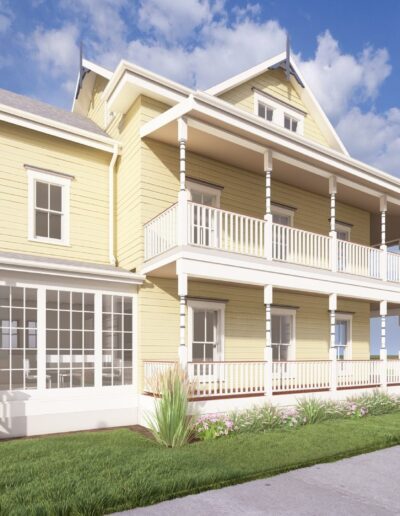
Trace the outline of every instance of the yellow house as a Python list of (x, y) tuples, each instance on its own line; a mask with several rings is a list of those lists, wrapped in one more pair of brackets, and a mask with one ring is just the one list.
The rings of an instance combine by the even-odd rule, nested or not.
[[(295, 397), (314, 392), (326, 397), (348, 396), (350, 389), (384, 388), (395, 391), (400, 383), (400, 360), (387, 359), (385, 326), (387, 313), (397, 313), (400, 297), (400, 255), (390, 251), (390, 244), (399, 237), (395, 223), (400, 213), (400, 180), (350, 157), (292, 58), (283, 53), (206, 91), (193, 90), (123, 60), (113, 73), (84, 59), (71, 113), (0, 89), (0, 325), (0, 436), (28, 435), (141, 422), (153, 396), (152, 377), (178, 361), (194, 381), (193, 403), (200, 411), (223, 411), (269, 401), (290, 404)], [(369, 317), (381, 317), (381, 347), (379, 359), (370, 359)]]

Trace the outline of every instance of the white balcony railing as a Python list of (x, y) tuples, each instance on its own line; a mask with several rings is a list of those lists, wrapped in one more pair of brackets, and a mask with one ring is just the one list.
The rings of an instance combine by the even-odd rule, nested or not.
[(330, 265), (330, 238), (326, 236), (274, 223), (272, 226), (272, 255), (274, 260), (282, 261), (314, 267), (328, 269)]
[(262, 257), (265, 255), (264, 246), (264, 228), (265, 224), (264, 220), (194, 203), (188, 203), (188, 214), (189, 223), (188, 228), (188, 244), (253, 256)]
[[(272, 259), (278, 261), (345, 273), (376, 279), (385, 279), (400, 283), (400, 254), (386, 253), (380, 249), (340, 240), (336, 240), (336, 250), (331, 237), (291, 227), (273, 223), (269, 227), (265, 220), (195, 203), (189, 202), (184, 212), (178, 212), (178, 203), (170, 207), (145, 225), (145, 260), (149, 260), (165, 252), (179, 244), (183, 244), (262, 258), (267, 258), (267, 249), (272, 249)], [(385, 267), (384, 259), (388, 260)], [(181, 213), (186, 213), (185, 218)]]
[(337, 252), (337, 271), (342, 272), (379, 279), (381, 277), (380, 262), (382, 251), (379, 249), (361, 245), (346, 241), (338, 240), (337, 243), (338, 247)]
[(145, 241), (144, 252), (145, 260), (148, 260), (164, 252), (177, 245), (177, 222), (178, 204), (174, 204), (157, 216), (155, 217), (144, 226)]
[[(266, 385), (272, 385), (272, 394), (296, 393), (328, 390), (332, 388), (332, 382), (341, 390), (360, 388), (376, 387), (383, 385), (385, 377), (388, 385), (400, 384), (400, 360), (391, 359), (386, 361), (378, 360), (339, 360), (335, 362), (326, 360), (290, 361), (268, 363), (264, 361), (195, 362), (188, 362), (187, 367), (188, 378), (191, 382), (191, 396), (195, 398), (232, 397), (248, 395), (265, 395)], [(144, 392), (157, 394), (157, 377), (162, 373), (175, 366), (174, 362), (162, 362), (146, 361), (144, 365)]]

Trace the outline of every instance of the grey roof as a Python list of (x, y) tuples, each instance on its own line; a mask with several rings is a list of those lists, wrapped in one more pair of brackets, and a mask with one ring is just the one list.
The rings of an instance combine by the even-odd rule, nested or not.
[(92, 132), (97, 135), (108, 137), (109, 135), (101, 129), (98, 125), (88, 118), (79, 114), (65, 110), (29, 97), (25, 96), (0, 88), (0, 104), (6, 105), (13, 108), (46, 118), (50, 120), (66, 124), (72, 127)]
[[(85, 267), (89, 267), (94, 270), (105, 272), (131, 273), (132, 272), (121, 267), (105, 264), (94, 263), (81, 261), (42, 256), (20, 253), (8, 252), (0, 251), (0, 259), (7, 260), (11, 263), (15, 260), (33, 260), (37, 263), (39, 267), (47, 263), (51, 263), (60, 267), (60, 269), (64, 266)], [(136, 273), (132, 273), (133, 276)]]

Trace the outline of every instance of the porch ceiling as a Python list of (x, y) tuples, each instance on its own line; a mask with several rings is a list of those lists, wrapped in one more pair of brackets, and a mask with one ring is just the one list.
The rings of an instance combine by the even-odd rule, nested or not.
[[(324, 166), (311, 160), (300, 162), (292, 151), (272, 145), (267, 145), (274, 150), (273, 178), (280, 181), (323, 196), (328, 196), (328, 178), (333, 172), (338, 178), (338, 187), (337, 200), (373, 213), (379, 213), (379, 195), (385, 193), (394, 195), (392, 191), (378, 191), (370, 182), (357, 178), (352, 177), (347, 173)], [(219, 126), (209, 124), (203, 115), (195, 119), (188, 119), (188, 131), (187, 150), (194, 153), (243, 169), (259, 174), (264, 174), (263, 167), (263, 150), (266, 146), (266, 142), (255, 136), (247, 134), (237, 128), (233, 134), (232, 127), (228, 127), (226, 123), (220, 122)], [(178, 134), (177, 120), (174, 119), (150, 131), (147, 137), (178, 148), (177, 134)], [(400, 215), (400, 200), (388, 197), (388, 210), (394, 215)]]

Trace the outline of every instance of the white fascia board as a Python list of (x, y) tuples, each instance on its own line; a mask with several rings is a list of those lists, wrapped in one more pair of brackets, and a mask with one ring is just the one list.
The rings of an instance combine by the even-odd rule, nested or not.
[(145, 279), (144, 275), (116, 270), (103, 270), (96, 268), (82, 265), (66, 264), (60, 264), (50, 261), (52, 260), (40, 262), (30, 258), (0, 257), (0, 270), (26, 272), (42, 274), (50, 274), (63, 276), (68, 275), (75, 277), (83, 277), (91, 279), (93, 277), (111, 281), (121, 281), (133, 284), (142, 284)]
[(99, 75), (109, 80), (113, 77), (113, 72), (89, 60), (83, 58), (82, 62), (82, 66), (87, 69), (92, 71), (98, 75)]
[(263, 73), (273, 66), (281, 61), (286, 58), (286, 51), (279, 54), (251, 68), (228, 79), (204, 91), (211, 95), (219, 95), (230, 89), (250, 80), (254, 77)]
[[(194, 106), (193, 97), (189, 96), (190, 97), (174, 106), (151, 120), (145, 124), (140, 128), (140, 134), (141, 138), (148, 136), (152, 133), (170, 123), (177, 120), (182, 117), (186, 115), (192, 110)], [(178, 136), (177, 139), (178, 142)]]
[(114, 94), (121, 90), (119, 86), (125, 75), (128, 74), (135, 78), (135, 82), (148, 89), (150, 93), (154, 90), (163, 91), (165, 95), (169, 89), (171, 98), (176, 98), (176, 101), (181, 101), (184, 97), (188, 97), (193, 91), (193, 90), (180, 84), (170, 80), (162, 76), (126, 61), (122, 60), (119, 64), (104, 91), (102, 97), (107, 103), (111, 103), (111, 98), (116, 96)]
[(201, 92), (196, 92), (194, 96), (195, 108), (204, 114), (222, 121), (266, 140), (266, 147), (272, 143), (283, 146), (301, 155), (317, 160), (326, 165), (331, 166), (345, 172), (373, 183), (384, 188), (389, 188), (400, 194), (400, 179), (345, 155), (339, 152), (310, 141), (303, 137), (294, 135), (289, 132), (277, 127), (273, 127), (268, 123), (253, 114), (245, 112), (217, 98)]
[(0, 105), (0, 121), (5, 122), (56, 137), (111, 153), (114, 151), (115, 145), (120, 145), (117, 141), (88, 131), (77, 128), (17, 109), (1, 104)]

